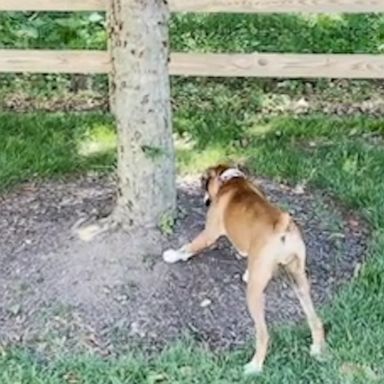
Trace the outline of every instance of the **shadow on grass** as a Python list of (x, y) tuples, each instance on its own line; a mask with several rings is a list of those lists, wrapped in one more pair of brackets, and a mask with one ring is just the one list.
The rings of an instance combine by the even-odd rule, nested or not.
[[(198, 100), (200, 109), (193, 109), (187, 101), (181, 101), (174, 115), (175, 142), (178, 158), (179, 172), (199, 172), (207, 166), (228, 158), (253, 165), (256, 171), (279, 177), (289, 176), (293, 180), (320, 181), (322, 173), (335, 174), (335, 187), (340, 188), (344, 185), (355, 185), (361, 192), (364, 188), (370, 196), (377, 188), (368, 180), (364, 180), (367, 171), (378, 177), (384, 164), (380, 142), (383, 132), (381, 120), (362, 116), (341, 118), (318, 115), (297, 117), (281, 116), (266, 118), (258, 116), (257, 100), (253, 102), (245, 95), (234, 95), (233, 99), (212, 95)], [(111, 169), (115, 164), (115, 152), (116, 136), (114, 122), (110, 115), (90, 113), (68, 114), (50, 113), (21, 114), (1, 113), (0, 118), (0, 185), (4, 188), (34, 177), (50, 177), (68, 173)], [(332, 169), (331, 165), (336, 162), (343, 172)], [(354, 192), (350, 187), (346, 196)]]
[(0, 186), (5, 188), (33, 177), (50, 177), (72, 172), (78, 172), (95, 169), (108, 169), (114, 164), (114, 155), (113, 151), (115, 138), (112, 120), (109, 116), (98, 114), (52, 114), (42, 113), (28, 114), (0, 113)]

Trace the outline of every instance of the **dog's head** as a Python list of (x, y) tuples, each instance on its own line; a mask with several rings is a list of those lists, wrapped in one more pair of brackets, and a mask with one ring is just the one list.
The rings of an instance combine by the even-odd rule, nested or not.
[(233, 167), (227, 164), (220, 164), (215, 166), (208, 168), (203, 174), (201, 178), (201, 187), (204, 192), (204, 203), (208, 207), (217, 194), (222, 184), (230, 179), (237, 177), (244, 177), (244, 173), (237, 167)]

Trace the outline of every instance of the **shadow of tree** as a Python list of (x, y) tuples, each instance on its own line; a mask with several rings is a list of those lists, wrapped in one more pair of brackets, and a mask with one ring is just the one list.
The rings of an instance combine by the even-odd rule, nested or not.
[[(35, 113), (22, 114), (8, 113), (0, 113), (0, 188), (5, 188), (16, 182), (23, 181), (35, 176), (44, 177), (58, 175), (63, 173), (94, 169), (105, 168), (113, 165), (114, 159), (114, 146), (112, 142), (114, 135), (114, 126), (112, 120), (109, 116), (95, 113), (89, 114)], [(93, 142), (108, 142), (104, 146), (99, 144), (99, 148), (84, 149), (84, 146), (90, 146)], [(103, 133), (105, 137), (97, 139)], [(96, 134), (96, 138), (92, 139)]]

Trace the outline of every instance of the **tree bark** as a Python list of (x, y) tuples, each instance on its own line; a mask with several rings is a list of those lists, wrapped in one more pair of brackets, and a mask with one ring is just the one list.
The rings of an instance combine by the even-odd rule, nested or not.
[(153, 227), (159, 224), (164, 217), (169, 217), (174, 214), (176, 202), (175, 171), (175, 157), (172, 134), (170, 98), (170, 87), (168, 71), (169, 50), (168, 45), (168, 24), (169, 12), (166, 0), (110, 0), (109, 24), (110, 44), (113, 72), (112, 90), (114, 94), (114, 112), (116, 119), (118, 138), (118, 176), (119, 180), (117, 204), (113, 214), (115, 219), (126, 228), (141, 226)]

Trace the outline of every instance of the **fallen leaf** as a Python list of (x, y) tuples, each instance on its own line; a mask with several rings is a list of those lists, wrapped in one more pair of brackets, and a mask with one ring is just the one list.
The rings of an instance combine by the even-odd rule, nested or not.
[(64, 379), (67, 384), (76, 384), (80, 383), (80, 379), (77, 373), (70, 372), (64, 375)]
[(16, 316), (20, 314), (21, 310), (21, 306), (20, 304), (16, 304), (14, 305), (9, 308), (9, 312), (14, 316)]
[(357, 263), (354, 268), (353, 275), (354, 278), (357, 278), (361, 270), (362, 266), (362, 264), (361, 263)]
[(153, 373), (155, 374), (150, 374), (148, 377), (148, 384), (155, 384), (161, 382), (163, 382), (167, 380), (167, 378), (166, 374), (162, 373)]
[(368, 366), (359, 364), (351, 363), (347, 362), (349, 363), (344, 363), (340, 368), (340, 372), (343, 374), (347, 376), (353, 377), (358, 376), (364, 376), (368, 379), (374, 381), (380, 380), (377, 374)]
[(200, 304), (201, 307), (204, 308), (209, 306), (210, 304), (211, 306), (212, 301), (209, 299), (204, 299)]
[(338, 232), (333, 232), (335, 233), (331, 233), (329, 236), (329, 239), (344, 239), (345, 237), (346, 236), (342, 233)]
[(180, 368), (180, 373), (184, 376), (191, 376), (193, 372), (193, 370), (191, 366), (184, 366)]
[(349, 220), (349, 225), (356, 228), (357, 227), (359, 226), (359, 223), (356, 219), (352, 218), (350, 219)]
[(309, 107), (309, 103), (303, 98), (302, 98), (296, 102), (295, 109), (297, 110), (306, 111)]
[(247, 138), (242, 138), (239, 143), (242, 148), (245, 148), (249, 146), (250, 142)]
[(0, 344), (0, 357), (4, 357), (2, 358), (6, 357), (7, 353), (4, 346)]
[(301, 195), (305, 193), (305, 188), (304, 184), (298, 184), (294, 187), (293, 191), (295, 194), (300, 195)]

